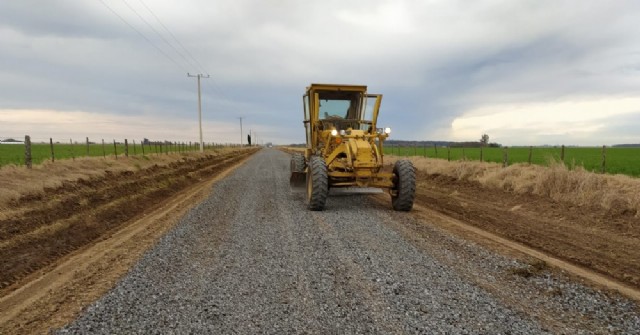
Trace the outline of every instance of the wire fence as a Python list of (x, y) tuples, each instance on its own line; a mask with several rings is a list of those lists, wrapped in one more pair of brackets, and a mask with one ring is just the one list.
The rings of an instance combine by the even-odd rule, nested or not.
[(580, 166), (587, 170), (600, 173), (623, 174), (634, 176), (640, 176), (640, 147), (579, 147), (562, 145), (538, 147), (533, 146), (525, 147), (461, 147), (418, 144), (409, 145), (387, 144), (384, 149), (384, 153), (399, 156), (418, 156), (431, 158), (444, 159), (451, 161), (472, 161), (493, 162), (501, 164), (505, 167), (516, 163), (523, 163), (549, 166), (554, 163), (561, 163), (571, 169)]
[[(151, 140), (145, 139), (136, 141), (135, 139), (114, 140), (91, 140), (88, 136), (82, 143), (71, 139), (63, 140), (50, 138), (46, 140), (40, 139), (36, 141), (32, 140), (30, 136), (26, 135), (23, 140), (17, 140), (13, 137), (0, 140), (0, 166), (12, 164), (17, 165), (23, 165), (30, 168), (34, 165), (49, 160), (53, 162), (64, 159), (73, 159), (83, 157), (98, 157), (118, 159), (133, 156), (160, 155), (164, 154), (194, 152), (200, 151), (200, 142), (187, 142), (160, 140)], [(240, 144), (220, 143), (203, 143), (203, 151), (231, 147), (240, 147)]]

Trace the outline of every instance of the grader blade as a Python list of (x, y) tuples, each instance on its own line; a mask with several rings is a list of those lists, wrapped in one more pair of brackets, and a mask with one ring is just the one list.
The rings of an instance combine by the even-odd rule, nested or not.
[(293, 172), (291, 173), (290, 182), (290, 186), (293, 188), (304, 188), (306, 185), (306, 173), (304, 172)]

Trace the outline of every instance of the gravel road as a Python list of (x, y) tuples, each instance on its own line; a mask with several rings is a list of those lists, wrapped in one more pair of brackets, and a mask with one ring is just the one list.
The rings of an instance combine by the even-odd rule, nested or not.
[(177, 226), (160, 240), (109, 293), (86, 309), (78, 319), (55, 333), (130, 334), (186, 334), (190, 333), (211, 334), (336, 334), (351, 333), (414, 334), (634, 334), (640, 329), (640, 314), (637, 305), (618, 296), (591, 289), (544, 268), (531, 271), (532, 266), (494, 253), (473, 243), (459, 239), (419, 221), (412, 214), (392, 211), (390, 203), (381, 203), (370, 195), (332, 194), (323, 213), (306, 211), (303, 192), (292, 192), (289, 187), (289, 155), (273, 149), (264, 149), (215, 186), (209, 198), (187, 214)]

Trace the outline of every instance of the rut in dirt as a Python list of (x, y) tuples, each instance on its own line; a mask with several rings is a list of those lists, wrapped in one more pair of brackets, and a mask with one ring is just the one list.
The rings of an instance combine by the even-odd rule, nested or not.
[(187, 157), (164, 166), (156, 165), (137, 171), (125, 171), (118, 173), (106, 172), (103, 176), (63, 183), (60, 187), (44, 189), (44, 193), (24, 196), (12, 202), (15, 215), (0, 221), (0, 226), (4, 228), (0, 234), (0, 254), (12, 256), (0, 258), (0, 289), (6, 288), (32, 273), (53, 263), (58, 259), (77, 249), (106, 237), (113, 230), (153, 209), (176, 193), (215, 175), (229, 166), (254, 153), (255, 149), (216, 155), (207, 155), (193, 159)]

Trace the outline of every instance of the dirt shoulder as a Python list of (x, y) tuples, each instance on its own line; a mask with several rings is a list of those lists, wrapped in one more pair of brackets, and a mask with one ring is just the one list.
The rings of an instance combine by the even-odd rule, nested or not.
[[(477, 182), (457, 180), (456, 178), (420, 171), (416, 202), (419, 211), (432, 211), (508, 240), (513, 241), (571, 264), (594, 271), (635, 290), (640, 289), (640, 251), (637, 247), (640, 242), (640, 220), (630, 213), (593, 206), (577, 206), (534, 195), (519, 194), (484, 186)], [(455, 230), (455, 225), (450, 225), (446, 228)], [(438, 222), (443, 220), (432, 220)]]
[(13, 256), (0, 259), (2, 282), (0, 293), (0, 333), (45, 333), (52, 327), (59, 327), (74, 318), (85, 306), (105, 293), (129, 269), (131, 265), (191, 208), (207, 196), (213, 183), (249, 157), (256, 150), (242, 150), (177, 158), (173, 161), (163, 165), (153, 164), (135, 171), (125, 170), (114, 173), (110, 172), (63, 183), (42, 192), (22, 196), (14, 201), (12, 211), (1, 218), (0, 253)]

